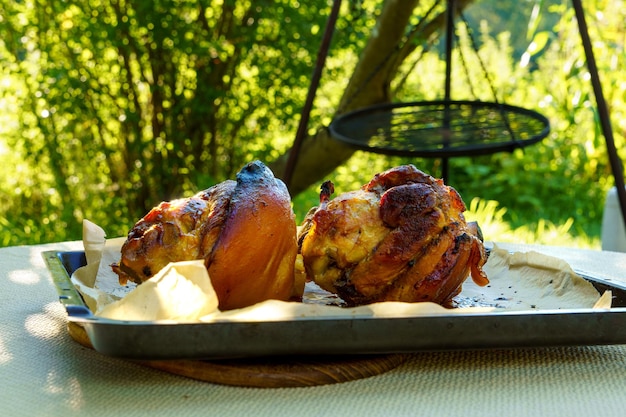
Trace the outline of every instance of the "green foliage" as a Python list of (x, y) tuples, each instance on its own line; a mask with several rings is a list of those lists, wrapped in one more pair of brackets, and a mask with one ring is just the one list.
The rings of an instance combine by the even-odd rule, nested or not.
[(477, 221), (486, 240), (513, 243), (524, 243), (531, 242), (536, 244), (564, 246), (586, 248), (600, 248), (600, 241), (598, 237), (593, 238), (586, 235), (572, 235), (572, 227), (574, 223), (574, 219), (570, 217), (563, 224), (557, 224), (545, 219), (540, 219), (534, 224), (527, 224), (514, 228), (506, 219), (506, 208), (500, 207), (497, 201), (489, 201), (475, 198), (470, 201), (465, 217), (469, 221)]
[[(288, 0), (241, 1), (133, 0), (71, 0), (60, 2), (45, 0), (27, 0), (0, 4), (0, 65), (3, 85), (1, 109), (3, 157), (9, 160), (2, 210), (8, 216), (2, 244), (81, 238), (81, 219), (88, 218), (105, 226), (110, 235), (120, 235), (157, 202), (190, 194), (232, 176), (246, 162), (252, 159), (271, 160), (287, 149), (295, 129), (329, 8), (324, 2), (311, 4)], [(370, 21), (374, 2), (367, 2), (371, 10), (343, 23), (343, 30), (354, 43), (363, 42), (366, 33), (363, 21)], [(334, 75), (345, 80), (346, 68), (334, 68)]]
[[(81, 238), (81, 221), (87, 218), (105, 227), (110, 236), (123, 235), (140, 216), (159, 201), (186, 195), (233, 176), (251, 158), (271, 161), (291, 146), (329, 9), (329, 2), (263, 1), (115, 0), (27, 0), (0, 4), (0, 174), (0, 246)], [(487, 239), (598, 246), (604, 196), (613, 183), (577, 27), (569, 2), (530, 0), (522, 2), (478, 2), (466, 12), (499, 100), (540, 111), (550, 119), (553, 133), (539, 144), (514, 153), (451, 160), (451, 183), (470, 204), (469, 216), (478, 216)], [(618, 148), (626, 146), (626, 85), (623, 80), (626, 9), (624, 1), (597, 0), (584, 3)], [(368, 0), (345, 3), (311, 117), (310, 129), (330, 123), (342, 91), (364, 45), (372, 31), (381, 1)], [(397, 100), (434, 99), (443, 96), (443, 62), (436, 50), (400, 68)], [(407, 162), (438, 176), (440, 161), (384, 157), (358, 152), (349, 163), (337, 169), (331, 177), (340, 193), (368, 182), (373, 173)], [(493, 100), (491, 89), (483, 74), (465, 28), (459, 24), (460, 48), (468, 70), (456, 64), (452, 98)], [(318, 200), (318, 186), (294, 197), (294, 207), (300, 219)]]

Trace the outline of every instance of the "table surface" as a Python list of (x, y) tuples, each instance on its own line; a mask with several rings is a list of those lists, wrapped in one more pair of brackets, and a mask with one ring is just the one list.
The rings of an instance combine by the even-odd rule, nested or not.
[[(77, 344), (66, 333), (66, 317), (41, 254), (44, 250), (82, 250), (82, 242), (65, 242), (44, 245), (1, 248), (0, 253), (0, 405), (4, 415), (17, 416), (57, 415), (70, 416), (122, 415), (126, 416), (163, 415), (268, 416), (439, 416), (626, 416), (626, 345), (482, 350), (415, 353), (406, 363), (382, 375), (346, 383), (306, 388), (260, 389), (225, 386), (196, 381), (149, 368), (124, 360), (107, 357)], [(598, 277), (626, 281), (626, 253), (621, 253), (556, 247), (498, 244), (507, 249), (524, 251), (533, 250), (565, 259), (574, 268)]]

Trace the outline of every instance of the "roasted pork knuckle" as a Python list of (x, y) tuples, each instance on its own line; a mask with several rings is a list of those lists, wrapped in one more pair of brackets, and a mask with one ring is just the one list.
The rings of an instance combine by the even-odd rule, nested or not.
[(292, 209), (290, 196), (284, 183), (275, 177), (269, 168), (258, 160), (243, 167), (236, 177), (236, 181), (228, 180), (218, 184), (193, 196), (159, 204), (134, 225), (122, 247), (120, 261), (112, 266), (121, 283), (132, 281), (139, 284), (149, 279), (170, 262), (203, 259), (219, 300), (219, 310), (226, 310), (244, 307), (269, 299), (287, 300), (301, 296), (303, 288), (294, 281), (294, 266), (297, 252), (295, 216)]
[(409, 165), (394, 168), (377, 175), (359, 190), (343, 193), (331, 200), (329, 195), (333, 187), (327, 183), (322, 188), (320, 206), (310, 211), (302, 226), (298, 240), (307, 277), (324, 289), (338, 295), (349, 305), (359, 305), (384, 301), (398, 301), (411, 302), (430, 301), (444, 305), (460, 292), (463, 283), (470, 275), (477, 284), (486, 285), (488, 280), (482, 269), (487, 258), (478, 225), (466, 222), (463, 213), (466, 207), (457, 190)]

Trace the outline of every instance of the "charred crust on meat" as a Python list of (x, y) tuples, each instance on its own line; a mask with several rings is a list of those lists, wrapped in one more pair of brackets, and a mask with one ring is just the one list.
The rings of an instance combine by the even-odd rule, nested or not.
[(323, 182), (320, 188), (320, 203), (323, 203), (328, 201), (335, 190), (334, 185), (331, 180), (328, 180)]

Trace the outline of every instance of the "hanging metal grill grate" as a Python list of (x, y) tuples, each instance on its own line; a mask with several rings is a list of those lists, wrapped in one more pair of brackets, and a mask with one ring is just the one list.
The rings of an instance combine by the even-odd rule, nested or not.
[[(330, 136), (361, 150), (382, 154), (442, 159), (441, 176), (446, 182), (448, 178), (448, 158), (491, 154), (525, 147), (538, 142), (547, 136), (550, 130), (549, 120), (535, 111), (502, 103), (497, 100), (494, 86), (483, 62), (478, 53), (478, 48), (472, 36), (470, 28), (462, 13), (458, 13), (466, 25), (468, 36), (481, 68), (494, 96), (494, 102), (451, 100), (452, 49), (456, 35), (454, 20), (457, 13), (457, 0), (446, 0), (446, 34), (445, 39), (446, 73), (443, 100), (435, 101), (379, 104), (363, 108), (338, 116), (329, 126)], [(461, 61), (466, 69), (465, 60), (461, 53)], [(431, 10), (442, 1), (436, 0)]]
[(506, 104), (476, 101), (453, 101), (442, 100), (376, 105), (356, 110), (337, 117), (329, 127), (331, 135), (336, 139), (362, 150), (389, 155), (439, 158), (481, 155), (504, 151), (512, 151), (535, 143), (546, 137), (550, 130), (549, 119), (534, 111)]

